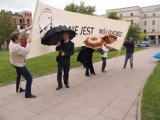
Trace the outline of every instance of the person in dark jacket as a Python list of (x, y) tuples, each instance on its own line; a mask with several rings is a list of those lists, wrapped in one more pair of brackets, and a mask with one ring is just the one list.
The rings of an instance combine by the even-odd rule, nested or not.
[(126, 53), (124, 67), (123, 67), (125, 70), (127, 63), (128, 59), (130, 59), (130, 67), (133, 68), (133, 60), (134, 46), (133, 37), (130, 37), (129, 40), (124, 42), (124, 45), (126, 49)]
[[(92, 55), (94, 51), (94, 49), (86, 47), (84, 51), (85, 54), (84, 57), (85, 58), (84, 65), (86, 69), (85, 75), (88, 77), (91, 75), (96, 75), (95, 71), (94, 70), (92, 59)], [(90, 73), (89, 74), (89, 72), (90, 72)]]
[(70, 62), (70, 56), (74, 54), (74, 43), (70, 40), (69, 39), (69, 35), (66, 31), (63, 35), (63, 39), (62, 41), (57, 43), (56, 50), (57, 51), (59, 51), (59, 55), (57, 57), (58, 66), (57, 77), (58, 87), (55, 89), (58, 90), (62, 88), (62, 71), (64, 71), (64, 73), (63, 77), (64, 83), (66, 88), (69, 88), (68, 80), (69, 76)]

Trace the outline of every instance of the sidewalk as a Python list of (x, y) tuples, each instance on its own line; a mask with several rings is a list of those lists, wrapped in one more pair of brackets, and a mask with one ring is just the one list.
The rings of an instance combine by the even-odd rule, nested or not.
[[(124, 56), (119, 57), (117, 63), (113, 68), (113, 64), (116, 58), (111, 59), (107, 61), (107, 69), (110, 70), (106, 73), (101, 73), (101, 62), (94, 63), (94, 67), (97, 75), (89, 77), (85, 77), (85, 69), (82, 67), (74, 68), (70, 70), (70, 75), (69, 79), (70, 83), (70, 89), (64, 88), (58, 91), (55, 90), (57, 86), (56, 78), (56, 74), (52, 74), (33, 79), (32, 93), (38, 96), (37, 98), (31, 99), (24, 99), (24, 93), (15, 93), (15, 84), (0, 87), (0, 120), (136, 120), (138, 111), (138, 101), (141, 90), (142, 90), (147, 79), (152, 72), (157, 63), (158, 60), (152, 59), (151, 57), (155, 52), (159, 51), (158, 46), (134, 53), (134, 68), (130, 70), (129, 62), (126, 69), (122, 69), (124, 62)], [(22, 86), (24, 86), (26, 82), (22, 82)]]

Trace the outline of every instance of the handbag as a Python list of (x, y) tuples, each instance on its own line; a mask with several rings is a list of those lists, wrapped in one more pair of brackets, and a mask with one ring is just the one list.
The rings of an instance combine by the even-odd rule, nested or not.
[(103, 55), (105, 52), (101, 47), (100, 49), (99, 47), (98, 52)]

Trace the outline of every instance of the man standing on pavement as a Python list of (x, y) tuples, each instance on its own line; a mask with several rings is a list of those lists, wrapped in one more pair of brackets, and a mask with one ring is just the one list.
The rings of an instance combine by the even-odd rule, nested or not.
[(130, 59), (130, 66), (132, 70), (133, 66), (133, 58), (134, 48), (134, 44), (133, 37), (130, 37), (129, 40), (124, 42), (124, 45), (126, 49), (126, 53), (124, 67), (123, 67), (125, 70), (127, 63), (128, 59)]
[[(25, 78), (26, 82), (26, 90), (22, 89), (24, 88), (22, 88), (21, 87), (19, 92), (23, 92), (25, 91), (25, 98), (35, 98), (36, 96), (31, 94), (32, 77), (30, 73), (25, 65), (25, 59), (30, 50), (30, 45), (31, 41), (30, 36), (27, 40), (27, 46), (25, 47), (23, 47), (20, 45), (22, 37), (21, 38), (22, 33), (20, 32), (13, 32), (12, 34), (11, 32), (10, 38), (11, 36), (11, 40), (9, 44), (10, 59), (10, 63), (15, 67), (17, 75), (16, 82), (16, 91), (18, 92), (20, 81), (22, 75)], [(23, 32), (27, 32), (26, 31), (32, 28), (30, 27), (28, 28), (23, 30)]]
[(69, 88), (68, 78), (69, 78), (70, 61), (70, 56), (74, 54), (74, 43), (68, 38), (70, 38), (68, 33), (66, 32), (65, 32), (62, 37), (63, 37), (63, 40), (57, 43), (56, 50), (59, 51), (59, 55), (57, 57), (58, 67), (57, 76), (58, 88), (57, 86), (56, 90), (60, 90), (63, 86), (62, 85), (62, 71), (64, 71), (64, 73), (63, 77), (64, 83), (66, 88)]

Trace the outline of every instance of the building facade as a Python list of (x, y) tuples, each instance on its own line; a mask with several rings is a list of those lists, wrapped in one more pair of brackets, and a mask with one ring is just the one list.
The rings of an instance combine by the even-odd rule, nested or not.
[(140, 26), (142, 33), (148, 34), (147, 35), (147, 39), (152, 41), (153, 42), (159, 43), (158, 42), (159, 39), (160, 41), (160, 5), (155, 5), (153, 6), (141, 7), (137, 6), (122, 8), (116, 9), (106, 10), (106, 15), (107, 17), (110, 12), (116, 12), (118, 16), (122, 18), (122, 20), (128, 20), (136, 23)]
[(13, 13), (13, 16), (15, 25), (18, 30), (20, 30), (30, 26), (32, 23), (32, 13), (29, 11), (22, 11), (18, 13), (17, 11), (14, 15)]

